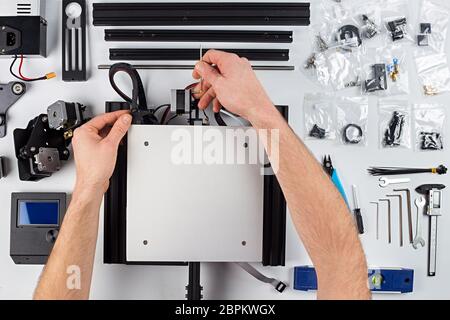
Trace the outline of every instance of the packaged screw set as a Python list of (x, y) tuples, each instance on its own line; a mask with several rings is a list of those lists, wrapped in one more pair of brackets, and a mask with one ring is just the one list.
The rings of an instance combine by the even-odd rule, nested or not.
[(415, 146), (417, 151), (440, 151), (444, 150), (444, 132), (446, 117), (445, 106), (434, 104), (418, 104), (413, 106), (413, 116), (415, 139)]
[(411, 149), (411, 117), (409, 104), (407, 101), (395, 100), (388, 100), (384, 99), (379, 101), (379, 128), (380, 148), (400, 148)]
[(304, 117), (305, 139), (308, 140), (335, 140), (336, 136), (336, 111), (334, 102), (334, 98), (332, 95), (322, 94), (309, 94), (305, 96), (304, 105)]
[(304, 124), (305, 132), (304, 134), (305, 140), (333, 140), (342, 145), (363, 147), (368, 145), (368, 99), (363, 97), (338, 97), (328, 94), (306, 94), (304, 104)]
[(450, 19), (450, 3), (444, 4), (435, 0), (422, 0), (418, 20), (410, 14), (410, 2), (406, 0), (349, 0), (345, 1), (321, 0), (316, 5), (316, 10), (323, 19), (321, 24), (314, 25), (311, 29), (313, 44), (313, 52), (307, 59), (303, 69), (310, 78), (328, 90), (338, 91), (357, 87), (362, 95), (393, 96), (409, 94), (408, 53), (412, 52), (419, 82), (425, 96), (432, 96), (450, 91), (450, 70), (444, 51)]

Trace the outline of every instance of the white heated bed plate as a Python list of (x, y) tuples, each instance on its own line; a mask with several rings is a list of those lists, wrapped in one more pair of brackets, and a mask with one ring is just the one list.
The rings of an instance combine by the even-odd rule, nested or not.
[[(202, 143), (202, 135), (194, 130), (217, 130), (224, 134), (226, 130), (235, 130), (230, 128), (206, 127), (154, 126), (143, 126), (133, 125), (128, 135), (127, 239), (127, 261), (132, 262), (172, 261), (225, 262), (260, 262), (262, 257), (263, 209), (263, 177), (259, 164), (177, 164), (173, 161), (172, 154), (180, 141), (172, 141), (173, 136), (181, 134), (192, 138), (192, 148), (197, 142), (206, 147), (212, 143)], [(237, 135), (245, 139), (245, 132), (237, 130)]]

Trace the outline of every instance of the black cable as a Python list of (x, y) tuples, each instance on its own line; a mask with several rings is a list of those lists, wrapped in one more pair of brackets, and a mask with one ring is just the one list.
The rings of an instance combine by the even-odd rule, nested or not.
[[(148, 111), (147, 102), (143, 85), (142, 81), (138, 73), (131, 65), (124, 63), (117, 63), (112, 66), (109, 73), (109, 78), (111, 85), (116, 92), (127, 102), (131, 104), (132, 109), (144, 111)], [(124, 72), (130, 76), (133, 85), (132, 94), (131, 98), (121, 91), (118, 87), (115, 82), (114, 77), (118, 72)]]
[(21, 77), (21, 76), (14, 73), (13, 69), (15, 65), (18, 58), (18, 57), (16, 54), (11, 64), (9, 69), (12, 76), (19, 80), (26, 82), (33, 82), (37, 81), (46, 80), (49, 78), (46, 76), (48, 75), (37, 78), (30, 79)]
[(173, 120), (178, 117), (178, 115), (174, 115), (174, 116), (170, 118), (167, 122), (167, 124), (168, 124)]
[(18, 57), (16, 54), (15, 57), (12, 62), (10, 66), (10, 71), (11, 75), (12, 75), (17, 79), (23, 81), (23, 79), (18, 76), (14, 73), (13, 68), (18, 58)]
[(164, 104), (160, 106), (159, 106), (152, 111), (155, 113), (159, 111), (159, 110), (165, 107), (171, 107), (171, 105), (169, 104)]

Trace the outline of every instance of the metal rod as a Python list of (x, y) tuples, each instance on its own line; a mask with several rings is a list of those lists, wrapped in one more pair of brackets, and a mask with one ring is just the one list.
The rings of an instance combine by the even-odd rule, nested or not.
[[(164, 65), (166, 64), (158, 65), (153, 65), (135, 64), (137, 65), (132, 65), (134, 69), (141, 70), (192, 70), (196, 67), (193, 65)], [(295, 66), (252, 66), (253, 70), (258, 71), (294, 71), (296, 70)], [(98, 66), (98, 70), (109, 70), (112, 65), (103, 64)]]

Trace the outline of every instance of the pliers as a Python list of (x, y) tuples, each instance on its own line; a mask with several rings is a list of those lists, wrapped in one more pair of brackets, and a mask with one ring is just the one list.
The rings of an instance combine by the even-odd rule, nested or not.
[(347, 205), (348, 206), (349, 206), (348, 201), (348, 199), (340, 179), (338, 174), (333, 165), (330, 154), (324, 157), (323, 162), (323, 167), (325, 171), (330, 177), (333, 183), (340, 193)]

